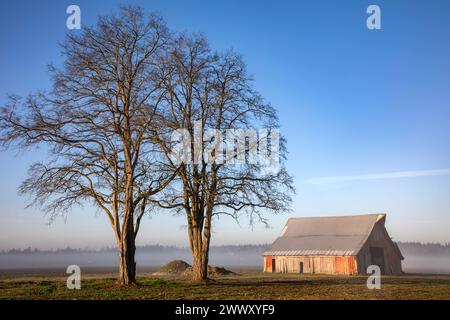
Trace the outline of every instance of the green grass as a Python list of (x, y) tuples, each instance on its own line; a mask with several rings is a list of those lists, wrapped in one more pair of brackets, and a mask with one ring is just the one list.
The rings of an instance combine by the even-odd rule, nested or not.
[(70, 290), (66, 288), (65, 278), (60, 276), (34, 277), (3, 277), (0, 281), (0, 299), (176, 299), (324, 299), (450, 299), (450, 276), (420, 276), (382, 277), (381, 290), (369, 290), (366, 286), (366, 277), (323, 276), (317, 275), (312, 276), (281, 274), (246, 273), (239, 275), (216, 277), (211, 283), (205, 284), (192, 283), (188, 278), (154, 277), (138, 276), (138, 284), (130, 287), (122, 287), (116, 284), (116, 279), (102, 276), (92, 276), (82, 279), (82, 290)]

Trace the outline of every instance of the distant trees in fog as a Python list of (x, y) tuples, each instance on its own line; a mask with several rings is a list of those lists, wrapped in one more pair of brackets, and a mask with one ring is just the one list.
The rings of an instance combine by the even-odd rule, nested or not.
[[(450, 243), (432, 243), (410, 242), (397, 242), (403, 254), (407, 256), (450, 256)], [(89, 253), (116, 252), (117, 249), (113, 247), (107, 247), (99, 249), (85, 249), (66, 247), (66, 248), (51, 250), (41, 250), (29, 247), (24, 249), (18, 249), (14, 248), (7, 250), (0, 251), (1, 254), (35, 254), (52, 253), (56, 254)], [(268, 248), (269, 244), (244, 244), (242, 245), (230, 245), (212, 246), (211, 251), (217, 254), (224, 253), (247, 254), (261, 254)], [(155, 245), (150, 245), (138, 246), (137, 249), (141, 252), (149, 252), (153, 253), (172, 252), (185, 253), (190, 249), (186, 247), (166, 246), (157, 244)]]

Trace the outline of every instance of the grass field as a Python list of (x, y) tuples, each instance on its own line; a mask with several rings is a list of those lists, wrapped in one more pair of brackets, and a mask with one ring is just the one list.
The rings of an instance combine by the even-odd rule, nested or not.
[(450, 276), (408, 275), (397, 277), (382, 277), (381, 290), (369, 290), (366, 286), (366, 277), (358, 276), (345, 277), (341, 276), (326, 276), (316, 275), (312, 276), (281, 274), (273, 275), (247, 270), (243, 270), (239, 275), (215, 277), (211, 283), (205, 284), (192, 283), (189, 279), (177, 277), (153, 277), (148, 273), (140, 273), (137, 286), (125, 288), (118, 286), (113, 273), (93, 273), (82, 276), (82, 290), (67, 290), (66, 285), (66, 277), (60, 274), (44, 275), (0, 275), (0, 299), (245, 299), (379, 299), (450, 299)]

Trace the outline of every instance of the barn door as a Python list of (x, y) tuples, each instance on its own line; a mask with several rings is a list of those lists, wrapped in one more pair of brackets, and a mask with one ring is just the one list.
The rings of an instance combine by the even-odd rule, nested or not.
[(276, 260), (272, 258), (272, 272), (276, 272), (276, 266), (275, 263), (276, 265)]
[(376, 265), (379, 266), (381, 273), (381, 274), (385, 274), (385, 268), (384, 253), (384, 249), (379, 247), (370, 247), (371, 263), (372, 265)]
[(302, 262), (300, 262), (299, 269), (299, 273), (302, 274), (304, 273), (304, 263)]

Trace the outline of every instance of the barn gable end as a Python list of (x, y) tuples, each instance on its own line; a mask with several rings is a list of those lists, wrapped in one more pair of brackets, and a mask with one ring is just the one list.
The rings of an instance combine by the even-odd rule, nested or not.
[[(386, 274), (399, 275), (403, 273), (401, 267), (401, 262), (404, 258), (399, 249), (396, 243), (392, 241), (385, 227), (386, 216), (385, 215), (378, 220), (369, 236), (360, 250), (357, 255), (358, 267), (358, 273), (365, 274), (368, 266), (375, 264), (380, 264), (383, 273)], [(383, 264), (374, 261), (372, 256), (374, 248), (379, 250), (382, 249), (383, 253)]]

